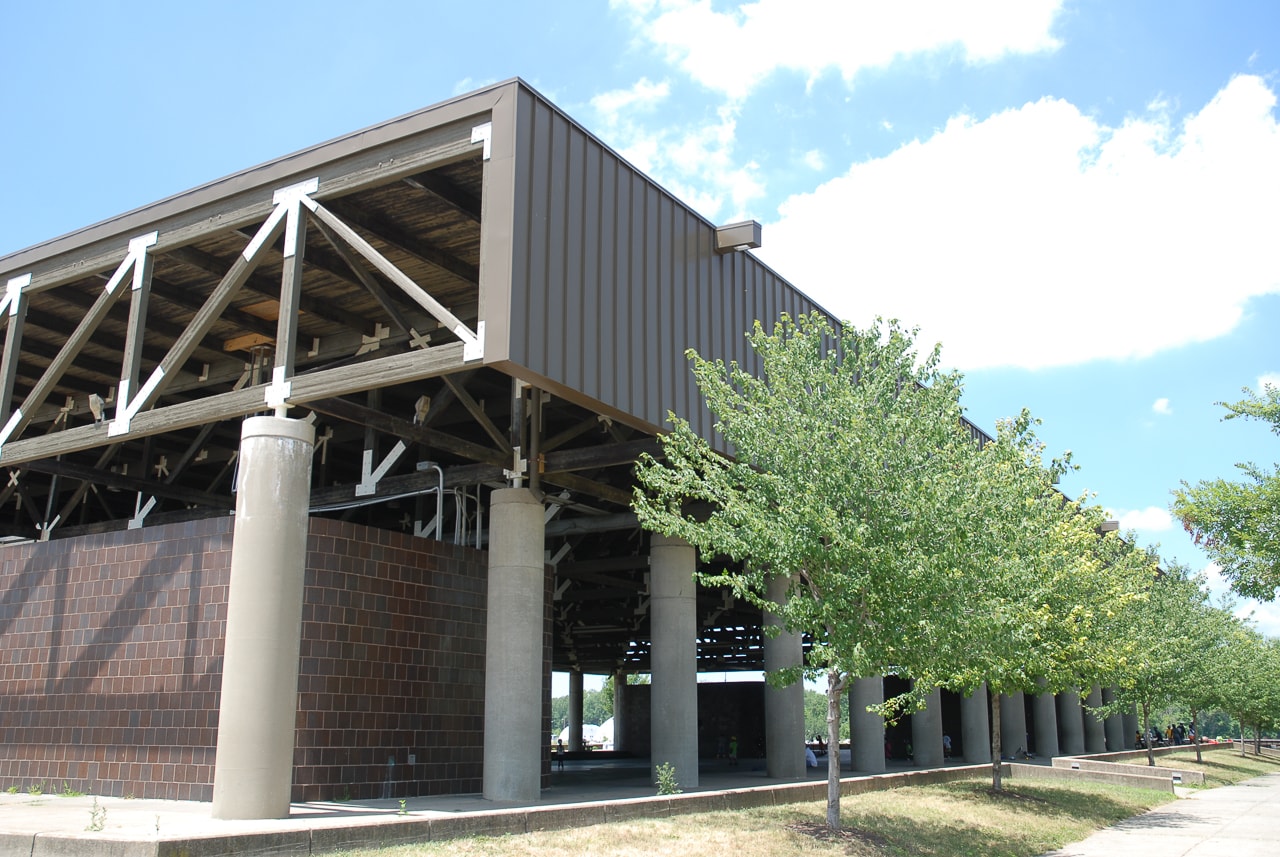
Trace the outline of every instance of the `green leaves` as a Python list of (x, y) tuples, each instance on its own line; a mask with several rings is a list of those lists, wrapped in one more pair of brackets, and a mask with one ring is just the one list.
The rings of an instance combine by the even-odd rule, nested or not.
[[(1234, 591), (1243, 596), (1266, 601), (1272, 601), (1280, 588), (1280, 474), (1249, 463), (1236, 465), (1246, 478), (1236, 482), (1221, 479), (1202, 481), (1193, 486), (1186, 484), (1174, 493), (1173, 511), (1198, 545), (1204, 548), (1217, 563)], [(1224, 419), (1249, 418), (1270, 422), (1273, 432), (1280, 433), (1280, 390), (1269, 385), (1260, 396), (1245, 388), (1248, 398), (1235, 403), (1222, 403), (1229, 412)]]

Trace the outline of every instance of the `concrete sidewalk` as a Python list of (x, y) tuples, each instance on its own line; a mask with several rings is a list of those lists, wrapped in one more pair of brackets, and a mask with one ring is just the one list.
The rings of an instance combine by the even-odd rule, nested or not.
[(1272, 773), (1235, 785), (1203, 790), (1177, 789), (1181, 799), (1161, 806), (1100, 831), (1082, 841), (1050, 853), (1044, 857), (1192, 857), (1273, 857), (1280, 854), (1280, 773)]

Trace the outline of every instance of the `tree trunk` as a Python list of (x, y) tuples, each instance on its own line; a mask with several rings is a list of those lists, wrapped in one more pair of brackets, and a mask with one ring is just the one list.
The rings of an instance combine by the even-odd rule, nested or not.
[(1146, 744), (1148, 764), (1151, 767), (1155, 767), (1154, 754), (1152, 744), (1153, 743), (1150, 725), (1150, 706), (1148, 702), (1144, 701), (1142, 705), (1143, 717), (1143, 729), (1144, 743)]
[(1255, 750), (1254, 748), (1255, 755), (1261, 756), (1261, 723), (1255, 723), (1254, 728), (1255, 737), (1254, 742)]
[(1198, 764), (1203, 763), (1202, 755), (1200, 731), (1197, 724), (1197, 719), (1198, 711), (1193, 708), (1191, 712), (1191, 727), (1196, 754), (1196, 760)]
[(1002, 791), (1001, 724), (1000, 695), (996, 690), (991, 690), (991, 744), (993, 764), (992, 773), (992, 789), (997, 792)]
[(836, 832), (840, 830), (840, 737), (841, 715), (841, 696), (847, 683), (837, 671), (829, 671), (827, 675), (828, 680), (827, 699), (828, 765), (827, 813), (826, 821), (829, 830)]
[(1246, 755), (1245, 723), (1242, 716), (1239, 721), (1240, 733), (1240, 754), (1243, 759)]

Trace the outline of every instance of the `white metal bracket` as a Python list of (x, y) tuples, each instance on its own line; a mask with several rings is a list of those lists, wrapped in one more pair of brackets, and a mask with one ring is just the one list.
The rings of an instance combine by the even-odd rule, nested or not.
[(150, 497), (143, 505), (141, 501), (142, 496), (139, 492), (135, 505), (135, 515), (128, 522), (128, 529), (140, 529), (144, 524), (145, 518), (154, 507), (157, 501), (155, 496)]
[(471, 141), (473, 144), (478, 143), (483, 143), (483, 160), (487, 161), (491, 159), (492, 151), (492, 122), (487, 122), (480, 125), (474, 126), (472, 130)]
[(31, 273), (8, 279), (4, 295), (0, 300), (0, 313), (6, 310), (11, 317), (19, 312), (21, 292), (31, 283)]
[(403, 441), (398, 441), (397, 443), (378, 466), (376, 470), (372, 470), (372, 461), (373, 451), (369, 449), (363, 450), (362, 473), (362, 481), (355, 487), (355, 496), (367, 496), (374, 493), (378, 483), (385, 475), (407, 448)]

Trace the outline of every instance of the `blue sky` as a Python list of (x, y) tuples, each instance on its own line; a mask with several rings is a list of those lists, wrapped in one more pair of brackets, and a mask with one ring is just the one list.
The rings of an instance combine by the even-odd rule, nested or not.
[[(14, 251), (230, 173), (495, 81), (520, 76), (703, 214), (721, 223), (751, 217), (765, 224), (761, 257), (839, 317), (862, 323), (877, 315), (901, 317), (966, 374), (969, 415), (984, 428), (1026, 406), (1045, 421), (1040, 433), (1052, 453), (1071, 448), (1081, 469), (1063, 484), (1069, 494), (1090, 491), (1145, 543), (1198, 569), (1208, 563), (1167, 515), (1171, 491), (1179, 482), (1232, 474), (1235, 461), (1276, 462), (1280, 446), (1262, 425), (1220, 421), (1219, 402), (1280, 374), (1280, 261), (1275, 250), (1280, 229), (1280, 5), (1273, 2), (1105, 2), (1094, 0), (853, 4), (837, 2), (490, 2), (482, 6), (429, 2), (1, 2), (0, 25), (8, 38), (0, 62), (0, 254)], [(1280, 637), (1280, 607), (1256, 605), (1258, 627)]]

